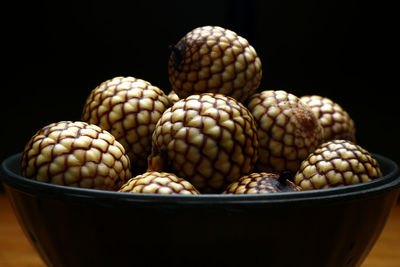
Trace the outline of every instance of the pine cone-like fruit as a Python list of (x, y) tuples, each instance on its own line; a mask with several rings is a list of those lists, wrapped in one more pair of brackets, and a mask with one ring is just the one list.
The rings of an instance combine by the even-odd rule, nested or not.
[(243, 102), (256, 91), (259, 86), (262, 75), (261, 62), (254, 48), (249, 44), (247, 40), (230, 30), (215, 26), (203, 26), (195, 29), (186, 34), (172, 49), (168, 65), (169, 79), (173, 89), (181, 99), (193, 94), (199, 94), (208, 92), (225, 94)]
[(109, 131), (123, 146), (131, 161), (131, 166), (135, 172), (142, 172), (146, 170), (147, 166), (147, 158), (151, 151), (151, 136), (157, 122), (163, 113), (170, 105), (169, 99), (162, 90), (146, 81), (132, 77), (116, 77), (102, 83), (92, 91), (86, 101), (82, 115), (82, 120), (99, 126), (103, 129)]
[(321, 124), (324, 129), (324, 142), (337, 139), (343, 139), (351, 141), (354, 143), (356, 142), (355, 133), (356, 131), (354, 122), (346, 111), (338, 104), (332, 101), (331, 99), (317, 95), (313, 95), (309, 96), (304, 96), (300, 98), (301, 101), (309, 106), (317, 117)]
[(303, 160), (321, 144), (323, 139), (323, 129), (317, 118), (309, 107), (301, 102), (299, 98), (292, 94), (282, 91), (267, 90), (260, 93), (256, 93), (251, 97), (247, 106), (253, 115), (258, 127), (258, 134), (260, 150), (259, 159), (257, 166), (257, 171), (262, 172), (279, 172), (284, 170), (288, 170), (295, 173)]
[(261, 194), (283, 192), (289, 192), (298, 191), (302, 190), (287, 178), (289, 177), (283, 173), (282, 174), (268, 173), (263, 172), (259, 173), (253, 173), (249, 175), (242, 177), (237, 181), (228, 186), (224, 193), (225, 194)]
[(165, 167), (170, 167), (172, 172), (192, 183), (201, 193), (221, 193), (227, 185), (237, 180), (242, 176), (248, 174), (252, 171), (258, 156), (258, 143), (256, 125), (250, 112), (239, 102), (233, 98), (219, 94), (206, 93), (199, 95), (193, 95), (181, 100), (176, 103), (164, 113), (158, 123), (154, 132), (152, 145), (153, 151), (149, 161), (149, 169), (158, 171), (163, 169), (154, 163), (152, 158), (161, 157)]
[(200, 194), (195, 187), (187, 181), (182, 178), (177, 177), (175, 174), (163, 172), (150, 171), (132, 178), (120, 188), (119, 192), (142, 193), (167, 194), (184, 194), (189, 195)]
[(371, 155), (370, 153), (361, 147), (346, 140), (333, 140), (323, 144), (318, 148), (304, 160), (295, 176), (295, 183), (305, 190), (312, 189), (318, 189), (336, 187), (361, 183), (373, 180), (382, 176), (379, 164)]
[(97, 126), (88, 124), (84, 122), (61, 121), (61, 122), (51, 124), (40, 129), (30, 140), (25, 147), (22, 158), (21, 165), (21, 175), (25, 177), (40, 181), (54, 184), (86, 188), (109, 190), (118, 190), (131, 176), (129, 159), (123, 147), (111, 134)]

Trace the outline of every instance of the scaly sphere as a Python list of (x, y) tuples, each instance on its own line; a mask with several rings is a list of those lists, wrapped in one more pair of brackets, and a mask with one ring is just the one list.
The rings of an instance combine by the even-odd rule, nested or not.
[(254, 173), (242, 177), (237, 181), (228, 186), (224, 193), (225, 194), (260, 194), (282, 192), (287, 192), (298, 191), (302, 190), (292, 182), (287, 179), (281, 179), (280, 174), (260, 172), (262, 173)]
[(131, 177), (130, 166), (130, 162), (123, 147), (111, 134), (97, 126), (88, 124), (84, 122), (61, 121), (44, 127), (35, 134), (26, 145), (23, 154), (21, 164), (21, 175), (25, 177), (40, 181), (54, 184), (86, 188), (102, 189), (107, 190), (118, 190), (124, 182)]
[(188, 195), (199, 194), (192, 184), (185, 180), (176, 176), (175, 174), (163, 172), (150, 171), (132, 178), (120, 188), (119, 192), (140, 193), (169, 194), (184, 194)]
[(248, 107), (253, 115), (258, 127), (258, 134), (260, 149), (259, 160), (257, 164), (258, 171), (269, 172), (279, 172), (285, 170), (289, 170), (295, 173), (303, 160), (318, 147), (322, 141), (323, 135), (323, 129), (316, 117), (313, 113), (310, 108), (301, 102), (298, 97), (284, 91), (278, 91), (268, 90), (253, 95), (249, 100)]
[(146, 81), (132, 77), (116, 77), (102, 83), (92, 91), (86, 101), (82, 115), (82, 120), (99, 126), (103, 129), (109, 131), (124, 147), (134, 170), (143, 171), (147, 165), (147, 158), (151, 150), (151, 136), (157, 122), (163, 113), (170, 105), (169, 99), (162, 90)]
[(242, 176), (251, 172), (257, 160), (258, 150), (258, 143), (255, 123), (251, 114), (241, 103), (232, 98), (219, 94), (206, 93), (199, 95), (193, 95), (177, 102), (163, 114), (157, 125), (153, 135), (153, 156), (161, 155), (165, 158), (166, 166), (172, 168), (172, 172), (189, 181), (202, 193), (221, 193), (227, 185), (237, 180)]
[(343, 139), (351, 141), (354, 143), (356, 141), (355, 134), (355, 127), (354, 122), (346, 111), (342, 109), (340, 105), (334, 102), (329, 98), (316, 95), (312, 95), (310, 96), (304, 96), (300, 98), (301, 101), (309, 106), (312, 110), (320, 122), (324, 130), (324, 142), (337, 139)]
[(295, 177), (295, 183), (305, 190), (326, 188), (349, 185), (365, 182), (381, 177), (382, 175), (378, 162), (365, 149), (346, 140), (335, 140), (324, 143), (319, 147), (303, 161), (300, 168)]
[(243, 102), (256, 91), (259, 86), (262, 75), (261, 62), (254, 48), (249, 44), (247, 40), (230, 30), (215, 26), (203, 26), (195, 29), (188, 33), (173, 47), (168, 64), (169, 79), (173, 89), (181, 99), (193, 94), (199, 94), (208, 92), (225, 94)]

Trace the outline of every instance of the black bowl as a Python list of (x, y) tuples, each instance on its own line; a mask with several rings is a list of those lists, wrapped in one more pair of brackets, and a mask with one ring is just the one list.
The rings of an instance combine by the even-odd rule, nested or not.
[(400, 173), (397, 164), (384, 156), (374, 155), (380, 164), (385, 177), (367, 183), (339, 188), (321, 190), (257, 195), (175, 195), (134, 194), (75, 188), (53, 185), (27, 179), (19, 175), (20, 153), (7, 158), (0, 167), (5, 190), (23, 230), (43, 259), (50, 266), (237, 266), (359, 266), (368, 254), (382, 230), (390, 211), (397, 199), (400, 185)]

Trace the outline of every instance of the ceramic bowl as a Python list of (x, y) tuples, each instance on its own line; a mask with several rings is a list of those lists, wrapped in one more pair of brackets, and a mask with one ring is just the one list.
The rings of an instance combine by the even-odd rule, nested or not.
[(400, 180), (399, 168), (395, 162), (383, 156), (375, 154), (385, 177), (362, 184), (330, 189), (257, 195), (174, 195), (134, 194), (58, 186), (27, 179), (19, 175), (20, 154), (16, 154), (3, 161), (0, 169), (5, 190), (23, 230), (48, 266), (319, 266), (360, 266), (377, 239), (399, 194)]

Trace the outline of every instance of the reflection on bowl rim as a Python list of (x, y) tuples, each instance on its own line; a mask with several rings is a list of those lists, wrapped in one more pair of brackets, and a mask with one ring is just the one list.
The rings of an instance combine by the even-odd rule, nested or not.
[(327, 189), (321, 189), (293, 192), (287, 192), (264, 194), (242, 194), (230, 195), (216, 194), (182, 195), (152, 194), (146, 193), (132, 193), (80, 188), (51, 184), (25, 178), (16, 173), (16, 168), (9, 168), (9, 165), (16, 160), (20, 161), (22, 153), (17, 153), (4, 160), (1, 165), (2, 178), (4, 183), (15, 189), (37, 196), (41, 196), (58, 199), (80, 200), (85, 199), (97, 200), (100, 202), (104, 201), (155, 203), (168, 203), (213, 204), (217, 205), (222, 204), (245, 203), (243, 204), (256, 203), (297, 203), (301, 202), (306, 203), (312, 201), (319, 201), (322, 203), (334, 201), (335, 202), (343, 200), (359, 199), (373, 195), (387, 192), (400, 187), (400, 173), (399, 166), (392, 160), (384, 156), (377, 154), (372, 155), (380, 163), (383, 174), (383, 177), (368, 182), (352, 185)]

